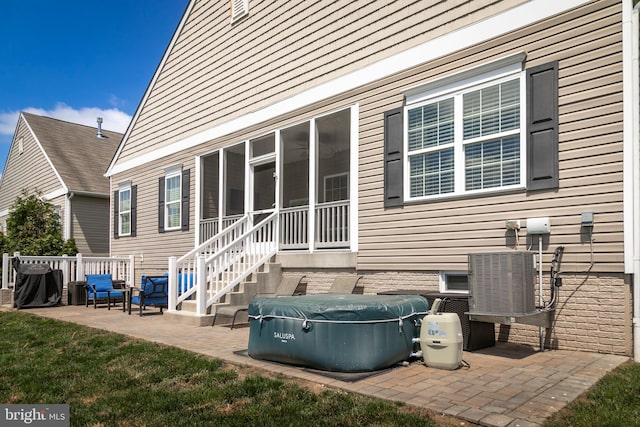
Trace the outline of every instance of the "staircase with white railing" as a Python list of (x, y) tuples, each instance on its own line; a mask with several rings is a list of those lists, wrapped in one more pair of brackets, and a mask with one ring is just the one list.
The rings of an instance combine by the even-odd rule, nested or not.
[(187, 314), (186, 305), (194, 306), (190, 315), (202, 318), (214, 315), (216, 305), (226, 303), (230, 293), (238, 290), (244, 280), (257, 271), (277, 253), (278, 214), (274, 212), (257, 224), (253, 226), (250, 217), (246, 215), (179, 259), (173, 257), (169, 258), (169, 283), (168, 314)]

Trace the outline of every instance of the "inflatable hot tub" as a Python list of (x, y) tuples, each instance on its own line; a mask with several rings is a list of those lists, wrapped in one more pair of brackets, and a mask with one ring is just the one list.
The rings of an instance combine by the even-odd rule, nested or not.
[(321, 294), (292, 297), (268, 298), (255, 298), (249, 306), (250, 331), (248, 353), (252, 358), (303, 366), (321, 370), (340, 372), (362, 372), (383, 369), (408, 359), (415, 348), (412, 339), (419, 336), (419, 324), (428, 311), (428, 302), (424, 297), (416, 295), (400, 295), (396, 296), (370, 295)]

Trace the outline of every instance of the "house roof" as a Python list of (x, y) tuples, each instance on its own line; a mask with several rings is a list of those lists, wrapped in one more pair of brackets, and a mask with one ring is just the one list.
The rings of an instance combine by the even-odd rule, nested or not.
[(102, 194), (109, 194), (109, 181), (104, 174), (122, 138), (122, 134), (102, 129), (103, 138), (97, 138), (97, 128), (23, 112), (22, 115), (65, 185), (69, 191), (73, 191)]

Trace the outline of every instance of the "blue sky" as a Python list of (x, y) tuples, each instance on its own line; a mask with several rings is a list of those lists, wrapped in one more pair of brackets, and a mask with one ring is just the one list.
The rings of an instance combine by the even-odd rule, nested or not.
[(26, 111), (73, 122), (96, 126), (96, 117), (103, 116), (103, 129), (124, 132), (140, 101), (185, 10), (188, 0), (0, 0), (0, 171), (3, 171), (20, 111)]

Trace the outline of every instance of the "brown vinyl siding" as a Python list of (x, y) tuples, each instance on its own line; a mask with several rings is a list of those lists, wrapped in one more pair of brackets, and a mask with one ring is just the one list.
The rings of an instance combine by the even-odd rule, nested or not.
[[(35, 187), (45, 194), (61, 189), (62, 185), (35, 139), (21, 117), (18, 125), (14, 139), (6, 164), (0, 188), (0, 210), (9, 209), (24, 188), (28, 187), (31, 193)], [(18, 148), (18, 140), (23, 137), (23, 145), (24, 151), (20, 154)]]
[[(361, 105), (360, 162), (360, 231), (358, 268), (364, 270), (466, 270), (467, 253), (473, 251), (503, 250), (514, 245), (514, 234), (505, 228), (505, 219), (520, 219), (523, 227), (520, 231), (520, 249), (531, 246), (537, 252), (537, 240), (526, 236), (526, 217), (551, 216), (552, 234), (544, 239), (544, 261), (548, 262), (556, 246), (565, 245), (563, 269), (579, 272), (589, 268), (590, 250), (587, 233), (579, 227), (581, 211), (595, 211), (594, 244), (595, 271), (618, 272), (623, 270), (622, 177), (622, 84), (620, 3), (611, 1), (596, 3), (456, 54), (395, 77), (379, 87), (373, 87)], [(556, 59), (560, 59), (560, 155), (560, 187), (558, 191), (500, 193), (446, 199), (405, 205), (402, 209), (383, 210), (382, 205), (382, 112), (403, 105), (399, 89), (467, 68), (468, 63), (476, 64), (519, 51), (527, 51), (526, 68)], [(387, 104), (384, 99), (396, 101)], [(604, 91), (606, 98), (599, 98)]]
[[(162, 160), (160, 164), (148, 164), (136, 170), (135, 177), (126, 173), (113, 178), (113, 183), (128, 181), (137, 186), (137, 224), (136, 237), (124, 236), (113, 239), (113, 199), (109, 202), (109, 217), (111, 244), (111, 254), (115, 256), (135, 255), (137, 275), (146, 274), (162, 274), (168, 270), (168, 256), (180, 257), (194, 247), (195, 180), (195, 170), (193, 164), (193, 152), (186, 152)], [(191, 215), (188, 232), (178, 230), (158, 233), (158, 178), (165, 176), (165, 169), (180, 164), (186, 169), (191, 169), (190, 202), (190, 211)]]
[(149, 97), (143, 107), (119, 160), (124, 161), (231, 119), (287, 98), (302, 91), (394, 54), (503, 11), (523, 2), (514, 0), (505, 2), (483, 1), (430, 2), (384, 1), (351, 2), (343, 0), (332, 2), (252, 2), (250, 15), (233, 26), (229, 25), (228, 1), (197, 1), (185, 23)]
[[(554, 248), (564, 244), (563, 270), (579, 273), (588, 270), (591, 253), (588, 234), (580, 228), (580, 216), (583, 211), (595, 211), (593, 272), (623, 272), (622, 173), (622, 123), (621, 2), (611, 0), (595, 2), (465, 50), (457, 52), (284, 116), (144, 166), (115, 176), (113, 183), (129, 179), (138, 186), (138, 237), (112, 240), (114, 254), (144, 254), (143, 266), (166, 270), (167, 251), (178, 257), (187, 252), (194, 244), (195, 181), (194, 156), (308, 119), (315, 115), (359, 104), (359, 236), (358, 269), (364, 271), (419, 271), (466, 270), (467, 253), (474, 251), (504, 250), (515, 246), (515, 234), (505, 228), (505, 219), (521, 219), (518, 249), (537, 248), (537, 240), (526, 235), (526, 218), (551, 216), (552, 234), (544, 237), (544, 263), (549, 263)], [(403, 105), (403, 89), (421, 84), (523, 51), (527, 53), (525, 68), (559, 59), (560, 159), (560, 188), (556, 191), (524, 191), (500, 192), (407, 204), (401, 208), (384, 210), (383, 205), (383, 112)], [(170, 142), (216, 124), (223, 111), (238, 116), (247, 100), (256, 100), (256, 107), (280, 98), (266, 94), (265, 98), (247, 83), (235, 92), (210, 92), (218, 80), (202, 78), (196, 82), (198, 70), (209, 60), (201, 48), (216, 37), (235, 37), (235, 27), (228, 27), (228, 14), (222, 18), (220, 9), (212, 8), (199, 14), (195, 10), (183, 29), (184, 39), (179, 39), (127, 142), (122, 161)], [(157, 233), (157, 180), (167, 166), (179, 163), (192, 170), (190, 232)], [(328, 56), (325, 64), (313, 72), (315, 80), (298, 84), (309, 87), (346, 72), (339, 62), (332, 62)], [(352, 62), (348, 69), (383, 58), (389, 51), (357, 51), (361, 62)], [(262, 22), (263, 6), (260, 2), (255, 8), (252, 3), (251, 16), (239, 25), (255, 29), (254, 22)], [(449, 32), (461, 24), (455, 9), (438, 17)], [(397, 43), (407, 47), (426, 41), (434, 34), (434, 29)], [(273, 85), (280, 85), (282, 97), (293, 94), (281, 80), (275, 79)], [(487, 8), (478, 12), (488, 17), (498, 9)], [(219, 47), (229, 48), (230, 39), (219, 39)], [(229, 100), (237, 102), (238, 111), (225, 106)], [(254, 43), (248, 35), (243, 41), (247, 49)], [(212, 113), (206, 120), (199, 118), (203, 111)], [(215, 103), (220, 107), (218, 111), (207, 110)], [(385, 27), (380, 33), (389, 37), (389, 29)], [(201, 59), (192, 59), (196, 51), (201, 54)], [(242, 59), (242, 51), (230, 63)], [(208, 20), (211, 34), (205, 36)], [(391, 11), (376, 11), (379, 16)], [(214, 68), (223, 75), (226, 70)]]

